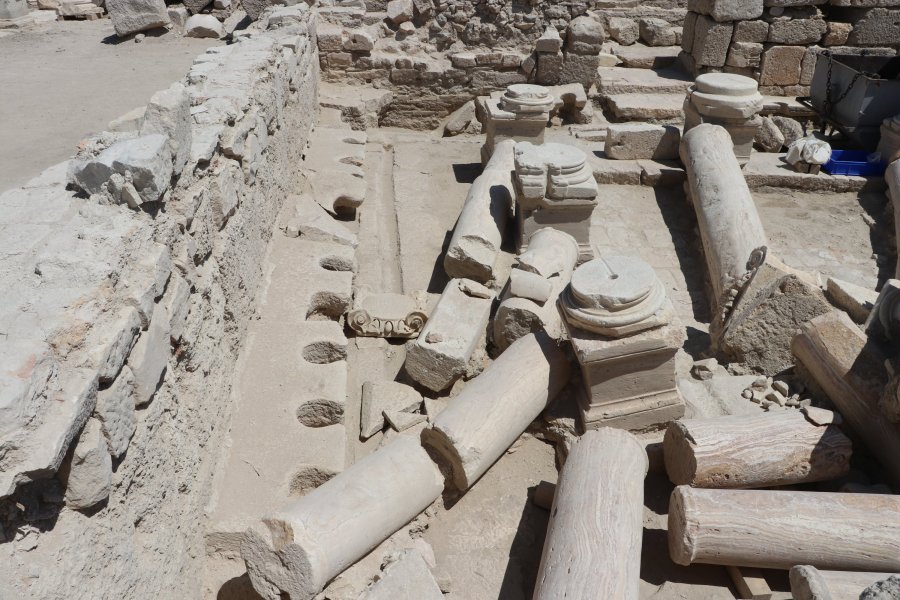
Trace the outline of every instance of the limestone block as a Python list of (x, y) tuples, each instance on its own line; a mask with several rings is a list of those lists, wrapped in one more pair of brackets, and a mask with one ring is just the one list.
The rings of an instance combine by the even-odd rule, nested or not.
[(675, 28), (668, 21), (659, 18), (646, 17), (639, 19), (639, 34), (641, 39), (649, 46), (672, 46), (676, 45), (676, 35)]
[(416, 549), (410, 549), (401, 552), (399, 556), (391, 557), (393, 559), (384, 569), (382, 577), (364, 593), (360, 600), (443, 600), (443, 594), (422, 555)]
[(23, 0), (4, 0), (0, 5), (0, 20), (13, 20), (27, 15), (29, 11), (29, 5)]
[(609, 158), (621, 160), (642, 159), (655, 159), (660, 160), (677, 159), (681, 134), (679, 129), (673, 125), (665, 126), (642, 123), (609, 124), (604, 152)]
[[(861, 592), (868, 586), (889, 577), (890, 573), (821, 570), (809, 565), (799, 565), (791, 568), (790, 573), (791, 592), (795, 600), (859, 600)], [(879, 600), (891, 600), (887, 598)]]
[(535, 41), (535, 51), (542, 53), (555, 54), (561, 50), (563, 42), (558, 32), (555, 27), (550, 26), (546, 28), (543, 34)]
[[(199, 13), (211, 3), (211, 0), (184, 0), (183, 3), (184, 5), (190, 13), (192, 15)], [(182, 22), (182, 26), (187, 18), (186, 16)]]
[(607, 29), (610, 35), (613, 39), (621, 44), (626, 46), (634, 44), (639, 38), (640, 32), (637, 22), (632, 19), (624, 17), (609, 17), (607, 20)]
[(794, 119), (779, 115), (774, 115), (771, 118), (776, 127), (781, 131), (785, 141), (785, 146), (789, 146), (797, 140), (801, 138), (805, 135), (802, 125)]
[(733, 42), (763, 43), (767, 40), (769, 27), (769, 23), (761, 20), (753, 20), (749, 21), (742, 21), (735, 23), (733, 38)]
[(764, 6), (763, 0), (688, 0), (687, 6), (688, 10), (712, 17), (716, 22), (725, 22), (758, 19), (763, 14)]
[(177, 344), (181, 339), (187, 319), (190, 307), (189, 299), (191, 292), (191, 287), (184, 278), (176, 273), (172, 277), (165, 294), (161, 302), (166, 309), (167, 314), (169, 318), (169, 327), (171, 339), (173, 343)]
[(767, 42), (789, 45), (804, 45), (817, 43), (825, 33), (827, 28), (826, 23), (823, 18), (803, 19), (778, 18), (771, 21)]
[(764, 152), (780, 152), (785, 143), (785, 139), (783, 134), (770, 117), (762, 117), (762, 124), (757, 132), (754, 142), (754, 146), (758, 149)]
[(882, 580), (874, 583), (865, 589), (859, 596), (859, 600), (889, 600), (900, 597), (900, 576), (892, 575)]
[(106, 8), (118, 37), (125, 37), (132, 34), (147, 30), (165, 26), (170, 23), (166, 6), (163, 0), (109, 0), (106, 4)]
[(564, 351), (558, 342), (539, 332), (519, 339), (508, 348), (480, 375), (471, 381), (435, 419), (433, 425), (422, 433), (422, 442), (438, 456), (450, 474), (450, 483), (461, 492), (469, 489), (514, 442), (566, 384), (569, 378), (569, 363)]
[(384, 411), (383, 415), (386, 423), (396, 432), (403, 432), (408, 430), (417, 425), (424, 424), (427, 420), (426, 415), (401, 411)]
[(173, 164), (168, 137), (160, 134), (152, 134), (119, 141), (104, 150), (93, 159), (73, 160), (71, 164), (71, 176), (74, 183), (91, 195), (102, 191), (101, 186), (107, 183), (114, 174), (130, 178), (130, 182), (139, 197), (133, 200), (137, 203), (158, 201), (169, 186), (173, 170)]
[(240, 0), (241, 6), (251, 20), (252, 21), (256, 21), (266, 8), (267, 8), (274, 3), (270, 0)]
[(386, 5), (387, 16), (393, 23), (398, 25), (405, 22), (412, 20), (414, 13), (414, 9), (412, 0), (390, 0)]
[(318, 47), (321, 54), (328, 54), (342, 51), (344, 34), (343, 28), (336, 24), (325, 22), (319, 22), (316, 29)]
[(364, 52), (373, 50), (376, 39), (368, 30), (361, 29), (347, 31), (347, 37), (344, 41), (343, 48), (348, 51), (354, 52)]
[(475, 105), (474, 101), (470, 100), (451, 114), (446, 121), (444, 125), (444, 137), (451, 137), (462, 133), (470, 129), (470, 126), (477, 126)]
[(829, 21), (827, 24), (827, 30), (822, 42), (824, 46), (838, 46), (847, 44), (849, 36), (853, 28), (852, 24), (835, 21)]
[(230, 218), (235, 212), (239, 206), (244, 189), (244, 176), (239, 163), (237, 161), (218, 156), (214, 165), (210, 183), (210, 191), (208, 195), (212, 212), (212, 225), (218, 230), (224, 228)]
[(172, 263), (168, 247), (162, 244), (154, 243), (148, 248), (144, 250), (144, 254), (137, 260), (130, 264), (119, 283), (126, 302), (137, 310), (141, 320), (141, 327), (147, 329), (154, 309), (155, 301), (163, 295), (172, 271)]
[(95, 419), (89, 419), (82, 430), (74, 449), (71, 461), (61, 469), (60, 476), (66, 487), (65, 500), (68, 507), (77, 510), (85, 509), (95, 505), (108, 497), (111, 489), (112, 471), (112, 461), (104, 438), (101, 432), (101, 424)]
[(111, 386), (98, 392), (95, 410), (95, 416), (101, 425), (103, 434), (108, 444), (109, 452), (113, 457), (118, 458), (125, 452), (136, 429), (135, 406), (135, 385), (134, 376), (130, 368), (125, 366)]
[(361, 439), (367, 439), (384, 429), (384, 413), (404, 412), (411, 413), (417, 411), (422, 403), (422, 395), (410, 386), (394, 381), (368, 381), (363, 384), (362, 390), (360, 435)]
[(358, 237), (345, 226), (326, 213), (324, 209), (305, 194), (290, 197), (288, 202), (296, 202), (296, 215), (288, 222), (286, 232), (288, 236), (293, 237), (301, 236), (310, 241), (333, 242), (356, 248), (358, 244)]
[(696, 25), (698, 14), (694, 12), (688, 12), (685, 17), (683, 24), (681, 43), (681, 48), (685, 53), (689, 53), (692, 51)]
[[(886, 163), (890, 164), (900, 159), (900, 114), (896, 117), (885, 119), (880, 127), (881, 137), (878, 144), (877, 149)], [(887, 173), (885, 178), (888, 179)]]
[(730, 22), (720, 23), (705, 15), (699, 15), (696, 20), (692, 54), (696, 65), (701, 66), (721, 67), (725, 65), (734, 27)]
[(830, 277), (827, 281), (827, 295), (834, 305), (846, 311), (854, 321), (861, 324), (866, 322), (878, 298), (878, 292), (844, 281)]
[(874, 8), (864, 12), (861, 17), (851, 23), (853, 28), (848, 37), (847, 43), (852, 46), (900, 46), (900, 9)]
[(154, 308), (151, 320), (147, 331), (142, 334), (135, 345), (128, 359), (128, 365), (134, 374), (135, 384), (135, 406), (140, 407), (146, 404), (152, 399), (166, 369), (171, 352), (170, 345), (169, 319), (164, 306), (160, 302)]
[(773, 46), (764, 51), (761, 66), (760, 78), (759, 83), (764, 86), (785, 86), (796, 85), (800, 82), (801, 64), (806, 52), (806, 48), (794, 46)]
[(469, 361), (479, 344), (483, 341), (493, 299), (493, 292), (473, 281), (462, 279), (452, 279), (446, 286), (438, 303), (418, 338), (408, 346), (405, 369), (412, 378), (433, 391), (441, 391), (449, 386), (466, 372)]
[(759, 43), (743, 42), (734, 42), (730, 47), (727, 59), (726, 64), (730, 66), (745, 68), (754, 68), (759, 66), (763, 50), (763, 44)]
[(140, 315), (134, 307), (128, 306), (120, 309), (110, 324), (106, 325), (100, 325), (90, 337), (97, 340), (96, 344), (89, 352), (98, 369), (100, 383), (110, 383), (116, 378), (133, 346), (142, 326)]
[(595, 55), (600, 52), (603, 43), (606, 37), (606, 32), (601, 22), (591, 17), (583, 15), (575, 18), (569, 24), (566, 39), (566, 49), (567, 53), (590, 55)]
[[(180, 83), (175, 83), (167, 89), (154, 94), (146, 107), (141, 128), (141, 135), (156, 134), (162, 134), (167, 136), (173, 159), (173, 167), (176, 174), (180, 174), (190, 158), (192, 139), (192, 127), (193, 123), (190, 112), (190, 96), (185, 86)], [(195, 18), (191, 17), (189, 21)]]
[(249, 530), (241, 546), (241, 553), (254, 588), (265, 600), (310, 600), (331, 580), (420, 513), (440, 496), (444, 482), (440, 472), (416, 439), (399, 435), (395, 440), (367, 456), (300, 499), (290, 503)]
[(186, 36), (198, 38), (221, 38), (225, 36), (225, 31), (223, 25), (217, 18), (212, 15), (206, 14), (196, 14), (188, 18), (185, 24)]

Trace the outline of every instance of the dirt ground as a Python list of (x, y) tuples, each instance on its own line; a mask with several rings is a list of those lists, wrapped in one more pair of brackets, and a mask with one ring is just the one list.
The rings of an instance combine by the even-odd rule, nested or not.
[(86, 136), (104, 130), (109, 121), (147, 102), (154, 92), (167, 87), (187, 73), (195, 57), (210, 46), (221, 44), (219, 40), (186, 38), (174, 30), (156, 37), (149, 35), (139, 44), (132, 40), (118, 41), (109, 18), (93, 21), (54, 21), (17, 32), (5, 33), (0, 38), (0, 169), (0, 191), (20, 186), (46, 168), (71, 156), (77, 143)]

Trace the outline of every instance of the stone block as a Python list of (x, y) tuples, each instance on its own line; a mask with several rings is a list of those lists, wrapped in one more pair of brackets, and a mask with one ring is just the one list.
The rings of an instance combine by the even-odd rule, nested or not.
[(141, 135), (162, 134), (167, 136), (173, 159), (174, 172), (180, 174), (190, 158), (192, 139), (192, 127), (193, 123), (190, 112), (190, 96), (185, 86), (180, 83), (175, 83), (167, 89), (154, 94), (147, 106), (142, 120)]
[(144, 406), (152, 399), (166, 369), (171, 352), (169, 325), (169, 320), (164, 306), (159, 303), (155, 305), (149, 327), (140, 337), (134, 347), (128, 360), (128, 365), (134, 374), (135, 388), (134, 400), (136, 407)]
[(760, 77), (760, 86), (786, 86), (799, 84), (802, 61), (806, 53), (806, 48), (793, 46), (772, 46), (763, 52)]
[(562, 49), (563, 41), (555, 27), (549, 25), (545, 30), (541, 36), (535, 41), (535, 51), (542, 53), (556, 54)]
[(447, 284), (441, 297), (419, 337), (408, 345), (405, 367), (408, 374), (419, 383), (434, 391), (442, 391), (466, 373), (470, 359), (484, 338), (494, 296), (493, 292), (476, 282), (464, 279), (453, 279)]
[(692, 53), (696, 66), (702, 66), (721, 67), (725, 65), (729, 46), (731, 42), (734, 27), (732, 23), (727, 23), (718, 22), (707, 16), (699, 15), (696, 22)]
[(675, 28), (668, 22), (663, 19), (646, 17), (639, 20), (639, 34), (641, 39), (649, 46), (672, 46), (677, 44), (677, 38)]
[(270, 0), (240, 0), (241, 6), (251, 20), (252, 21), (256, 21), (265, 9), (274, 3)]
[(785, 142), (784, 136), (781, 131), (770, 117), (763, 117), (761, 126), (757, 131), (754, 141), (754, 146), (758, 149), (764, 152), (780, 152)]
[(766, 41), (768, 37), (769, 25), (766, 21), (758, 20), (753, 20), (749, 21), (742, 21), (735, 23), (733, 38), (733, 42), (741, 42), (762, 43)]
[(76, 185), (89, 194), (95, 194), (100, 192), (113, 175), (117, 175), (129, 182), (138, 197), (131, 197), (133, 202), (140, 203), (157, 201), (169, 187), (173, 169), (171, 152), (167, 136), (160, 134), (151, 134), (116, 142), (91, 159), (72, 160), (72, 180)]
[(416, 549), (403, 550), (398, 556), (393, 556), (384, 569), (383, 575), (376, 583), (366, 590), (359, 600), (442, 600), (444, 596), (434, 578), (427, 564), (420, 553)]
[(725, 65), (744, 68), (754, 68), (760, 65), (763, 48), (762, 43), (740, 42), (733, 42), (729, 50), (728, 57)]
[(105, 5), (118, 38), (125, 37), (132, 34), (147, 30), (167, 26), (170, 22), (167, 9), (164, 0), (108, 0)]
[(191, 292), (191, 286), (184, 278), (176, 273), (171, 278), (171, 280), (161, 301), (166, 310), (169, 320), (169, 326), (171, 341), (176, 344), (181, 340), (190, 307), (189, 299)]
[(28, 14), (29, 10), (28, 3), (24, 0), (3, 0), (0, 4), (0, 20), (13, 20), (21, 18)]
[(343, 48), (343, 39), (344, 37), (343, 28), (331, 23), (319, 22), (316, 29), (317, 39), (317, 43), (320, 53), (327, 54), (341, 52)]
[(762, 16), (764, 8), (763, 0), (688, 0), (687, 5), (688, 10), (709, 16), (718, 22), (727, 22), (756, 19)]
[(607, 20), (607, 29), (611, 38), (623, 45), (630, 45), (635, 43), (639, 38), (640, 33), (638, 23), (632, 19), (624, 17), (609, 17)]
[(847, 312), (856, 323), (862, 324), (866, 322), (879, 296), (878, 292), (849, 282), (833, 278), (828, 278), (826, 287), (828, 299), (836, 306)]
[(420, 409), (423, 400), (422, 395), (410, 386), (394, 381), (368, 381), (363, 384), (362, 391), (360, 433), (360, 439), (368, 439), (384, 428), (384, 413), (392, 413), (401, 412), (412, 413)]
[(771, 118), (776, 127), (781, 131), (784, 138), (784, 145), (789, 146), (796, 141), (805, 135), (802, 125), (796, 120), (786, 116), (776, 115)]
[[(189, 11), (191, 15), (199, 13), (211, 3), (211, 0), (183, 0), (183, 4), (185, 8)], [(181, 21), (182, 27), (188, 16), (184, 16), (186, 17)]]
[(120, 281), (123, 296), (128, 304), (132, 306), (137, 310), (141, 320), (141, 327), (146, 329), (149, 325), (155, 302), (163, 293), (172, 270), (172, 264), (170, 254), (167, 246), (153, 243), (140, 258), (132, 263)]
[(828, 22), (826, 33), (822, 41), (823, 45), (828, 46), (837, 46), (846, 44), (853, 27), (850, 23), (846, 23), (834, 21)]
[(683, 23), (681, 43), (681, 47), (686, 53), (690, 53), (692, 50), (695, 33), (696, 19), (697, 21), (698, 14), (693, 12), (688, 12), (685, 17)]
[(818, 46), (811, 46), (806, 49), (807, 50), (801, 63), (801, 72), (799, 84), (803, 86), (807, 86), (811, 85), (815, 70), (815, 68), (819, 55), (823, 50), (823, 48)]
[(678, 158), (680, 139), (680, 130), (674, 126), (664, 126), (642, 123), (609, 124), (605, 150), (605, 154), (610, 158), (619, 160), (642, 159), (666, 160)]
[(374, 49), (375, 42), (375, 38), (369, 31), (362, 29), (348, 31), (347, 37), (344, 41), (343, 46), (344, 50), (352, 52), (367, 52)]
[(569, 53), (589, 55), (596, 55), (601, 51), (601, 47), (606, 37), (606, 32), (601, 22), (596, 19), (586, 16), (581, 16), (572, 20), (569, 24), (566, 39), (566, 51)]
[(185, 34), (187, 37), (202, 38), (211, 38), (218, 39), (225, 36), (225, 31), (223, 25), (215, 16), (207, 14), (196, 14), (188, 18), (185, 24)]
[(847, 43), (852, 46), (900, 46), (900, 9), (874, 8), (865, 12), (858, 18), (852, 22), (852, 30), (848, 36)]
[(65, 500), (67, 507), (77, 510), (82, 510), (95, 505), (108, 497), (111, 489), (112, 479), (112, 463), (106, 442), (101, 432), (101, 424), (95, 419), (89, 419), (81, 433), (75, 446), (70, 462), (63, 466), (60, 475), (66, 487)]
[(95, 410), (95, 416), (100, 423), (102, 432), (105, 438), (111, 455), (116, 458), (120, 457), (127, 448), (136, 428), (135, 407), (135, 401), (134, 397), (135, 387), (134, 375), (129, 367), (125, 366), (111, 386), (98, 392)]
[(89, 353), (95, 366), (98, 370), (100, 383), (111, 383), (118, 375), (141, 329), (142, 321), (138, 312), (132, 305), (120, 309), (113, 320), (107, 324), (98, 324), (91, 334), (91, 339), (97, 339)]
[[(540, 85), (546, 86), (559, 84), (561, 80), (561, 74), (563, 67), (563, 55), (560, 53), (555, 54), (547, 53), (539, 53), (536, 70), (535, 81)], [(476, 81), (473, 77), (473, 83)]]
[(414, 15), (414, 9), (412, 0), (390, 0), (386, 5), (387, 16), (393, 23), (398, 25), (408, 21), (411, 21)]
[(770, 24), (767, 42), (789, 45), (807, 45), (819, 42), (826, 31), (827, 27), (826, 22), (820, 18), (806, 19), (776, 18)]

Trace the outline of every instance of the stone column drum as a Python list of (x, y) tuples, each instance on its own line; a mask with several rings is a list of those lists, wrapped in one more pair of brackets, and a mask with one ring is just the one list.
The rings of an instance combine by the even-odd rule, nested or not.
[(480, 105), (486, 137), (486, 141), (481, 151), (483, 165), (489, 160), (497, 144), (503, 140), (528, 141), (542, 145), (544, 138), (544, 132), (555, 104), (555, 97), (544, 87), (530, 84), (515, 84), (508, 87), (500, 99), (488, 98), (480, 99)]
[(514, 182), (516, 191), (517, 253), (525, 252), (532, 235), (542, 228), (551, 227), (575, 237), (579, 250), (579, 262), (593, 258), (589, 235), (591, 215), (597, 203), (598, 187), (591, 168), (587, 164), (587, 157), (582, 150), (565, 144), (549, 143), (538, 146), (528, 142), (521, 142), (516, 145)]
[(662, 284), (651, 267), (638, 257), (609, 256), (587, 262), (575, 270), (568, 288), (560, 298), (564, 319), (581, 370), (586, 392), (580, 403), (583, 422), (586, 429), (608, 426), (632, 430), (650, 429), (683, 416), (685, 407), (676, 386), (675, 355), (685, 340), (684, 327), (676, 316)]
[(749, 161), (756, 133), (762, 122), (758, 114), (763, 105), (763, 96), (759, 93), (757, 82), (749, 77), (727, 73), (707, 73), (697, 77), (694, 84), (689, 88), (683, 107), (685, 114), (684, 134), (695, 126), (705, 123), (720, 125), (726, 129), (733, 140), (735, 156), (742, 167)]

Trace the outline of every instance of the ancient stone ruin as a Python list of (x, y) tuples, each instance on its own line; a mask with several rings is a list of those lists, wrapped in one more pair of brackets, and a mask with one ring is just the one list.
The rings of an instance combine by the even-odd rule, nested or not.
[[(900, 399), (900, 0), (585, 0), (580, 2), (439, 0), (0, 0), (0, 87), (10, 90), (0, 109), (9, 143), (0, 159), (0, 304), (0, 599), (403, 600), (900, 600)], [(27, 142), (38, 120), (63, 144), (65, 161)], [(27, 90), (46, 67), (54, 71), (52, 115)], [(79, 112), (73, 95), (86, 80), (95, 103)], [(159, 68), (162, 55), (187, 61), (174, 79)], [(83, 46), (105, 65), (99, 77), (77, 52)], [(129, 89), (142, 106), (118, 106)]]

